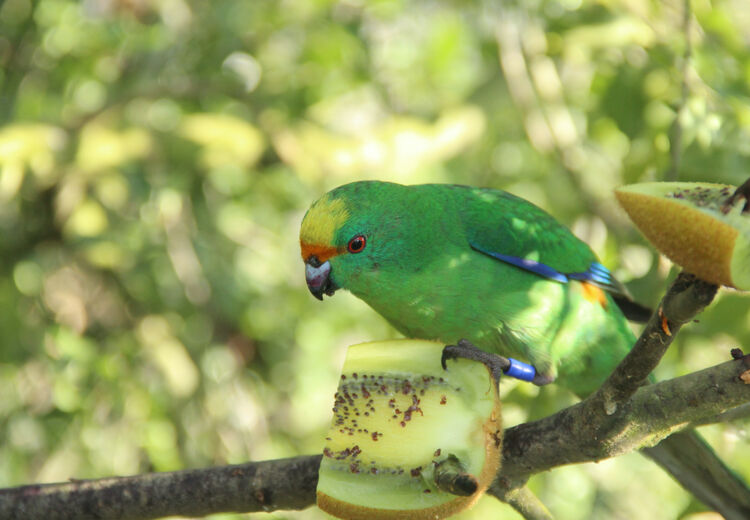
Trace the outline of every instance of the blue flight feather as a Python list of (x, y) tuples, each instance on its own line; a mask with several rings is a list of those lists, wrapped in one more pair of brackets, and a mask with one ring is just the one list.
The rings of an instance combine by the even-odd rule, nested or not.
[(479, 247), (475, 243), (470, 243), (470, 246), (477, 251), (499, 260), (536, 274), (543, 277), (563, 283), (568, 283), (570, 279), (584, 282), (588, 282), (598, 286), (610, 292), (617, 293), (623, 293), (624, 289), (614, 278), (606, 267), (597, 262), (592, 262), (586, 271), (574, 273), (562, 273), (542, 263), (536, 261), (489, 251)]
[(569, 278), (581, 281), (591, 282), (597, 285), (617, 291), (619, 291), (619, 285), (612, 276), (610, 272), (601, 264), (597, 262), (593, 262), (587, 271), (576, 273), (572, 273), (567, 275)]
[(472, 243), (469, 244), (472, 248), (482, 253), (494, 258), (547, 278), (563, 283), (567, 283), (569, 281), (567, 276), (548, 266), (539, 262), (514, 256), (484, 250)]

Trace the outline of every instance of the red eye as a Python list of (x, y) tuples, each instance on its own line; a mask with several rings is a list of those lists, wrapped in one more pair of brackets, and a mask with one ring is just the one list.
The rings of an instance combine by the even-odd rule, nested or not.
[(365, 236), (361, 235), (357, 235), (350, 240), (347, 247), (350, 253), (358, 253), (364, 250), (366, 244), (366, 240)]

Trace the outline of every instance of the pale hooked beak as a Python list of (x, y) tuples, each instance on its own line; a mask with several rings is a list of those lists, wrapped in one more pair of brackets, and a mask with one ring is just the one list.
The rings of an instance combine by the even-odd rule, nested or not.
[(311, 256), (305, 264), (305, 274), (308, 287), (311, 293), (320, 300), (323, 300), (323, 294), (330, 296), (334, 294), (337, 288), (334, 283), (330, 280), (331, 264), (327, 261), (320, 263), (316, 256)]

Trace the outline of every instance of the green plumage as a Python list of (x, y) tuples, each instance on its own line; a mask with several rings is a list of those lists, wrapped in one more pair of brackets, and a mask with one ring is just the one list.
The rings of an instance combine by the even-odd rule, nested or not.
[(583, 272), (597, 259), (590, 249), (545, 212), (525, 200), (501, 191), (449, 185), (404, 186), (390, 183), (360, 182), (339, 187), (318, 203), (329, 204), (334, 198), (344, 202), (350, 218), (334, 232), (333, 246), (345, 247), (350, 238), (360, 233), (368, 238), (365, 250), (357, 254), (346, 253), (330, 258), (332, 282), (361, 298), (407, 337), (434, 339), (453, 344), (463, 337), (485, 350), (520, 359), (534, 365), (536, 369), (582, 397), (597, 388), (631, 346), (635, 339), (616, 305), (608, 296), (604, 305), (585, 296), (581, 281), (562, 283), (485, 255), (473, 247), (532, 260), (564, 273)]
[[(303, 220), (300, 237), (308, 287), (315, 296), (331, 295), (339, 288), (347, 289), (370, 305), (408, 338), (436, 339), (450, 345), (465, 337), (480, 349), (529, 362), (546, 381), (554, 381), (583, 397), (596, 390), (636, 341), (615, 301), (627, 308), (624, 288), (612, 278), (590, 249), (544, 211), (526, 201), (501, 191), (449, 185), (406, 186), (373, 181), (352, 183), (333, 190), (314, 203)], [(676, 433), (645, 452), (695, 495), (729, 519), (750, 518), (750, 491), (693, 431)]]

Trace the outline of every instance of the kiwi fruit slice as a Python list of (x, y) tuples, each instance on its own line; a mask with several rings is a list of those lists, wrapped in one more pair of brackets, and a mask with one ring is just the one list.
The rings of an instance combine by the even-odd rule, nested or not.
[(429, 519), (445, 518), (473, 505), (493, 480), (500, 466), (502, 433), (497, 385), (487, 368), (480, 363), (464, 359), (450, 360), (445, 371), (440, 364), (443, 344), (420, 340), (394, 340), (360, 344), (349, 347), (335, 399), (331, 427), (327, 435), (317, 489), (318, 506), (329, 514), (350, 520), (367, 519)]
[(750, 212), (744, 211), (742, 204), (730, 204), (736, 187), (727, 185), (702, 183), (664, 182), (654, 182), (630, 185), (617, 189), (615, 193), (618, 201), (638, 228), (658, 250), (684, 269), (709, 282), (745, 290), (750, 289)]

